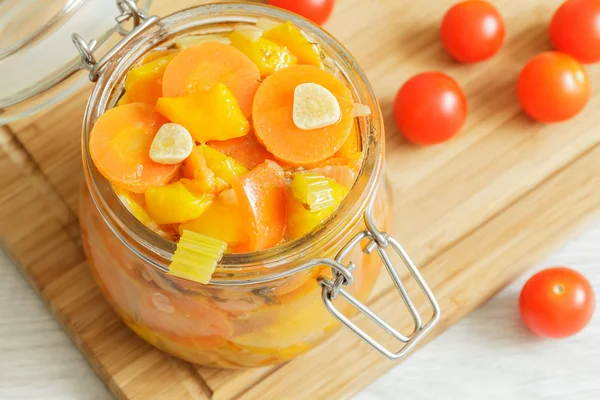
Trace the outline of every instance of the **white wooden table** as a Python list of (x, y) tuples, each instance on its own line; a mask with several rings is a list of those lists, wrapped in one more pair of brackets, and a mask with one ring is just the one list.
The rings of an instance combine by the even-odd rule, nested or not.
[[(582, 272), (591, 282), (597, 294), (597, 304), (600, 309), (600, 225), (593, 225), (531, 271), (512, 284), (471, 315), (356, 396), (356, 400), (393, 399), (442, 399), (447, 400), (484, 399), (488, 400), (557, 399), (598, 400), (600, 396), (600, 311), (596, 313), (590, 326), (580, 334), (570, 339), (558, 341), (541, 340), (532, 336), (522, 327), (518, 314), (518, 294), (525, 280), (536, 270), (555, 265), (568, 265)], [(110, 394), (94, 373), (11, 263), (0, 253), (0, 399), (62, 399), (111, 399)]]

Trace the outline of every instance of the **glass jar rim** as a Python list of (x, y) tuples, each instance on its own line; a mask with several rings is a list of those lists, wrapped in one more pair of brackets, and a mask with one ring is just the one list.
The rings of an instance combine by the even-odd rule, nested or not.
[(84, 118), (82, 134), (82, 152), (86, 183), (92, 200), (100, 215), (114, 235), (133, 252), (158, 269), (167, 272), (176, 244), (161, 237), (138, 222), (120, 202), (108, 182), (98, 171), (91, 160), (88, 146), (89, 134), (95, 121), (104, 111), (112, 106), (121, 92), (124, 75), (139, 58), (159, 45), (188, 32), (220, 24), (245, 23), (255, 23), (258, 18), (265, 18), (277, 21), (291, 21), (305, 33), (317, 40), (323, 52), (333, 59), (339, 68), (357, 101), (370, 106), (372, 114), (363, 120), (359, 127), (363, 144), (364, 158), (355, 183), (334, 215), (308, 235), (272, 248), (249, 253), (225, 254), (209, 284), (231, 284), (232, 277), (237, 276), (236, 284), (253, 281), (252, 277), (270, 271), (276, 280), (277, 273), (286, 270), (285, 265), (300, 258), (317, 254), (334, 245), (343, 245), (344, 228), (355, 224), (364, 214), (367, 204), (376, 194), (382, 174), (384, 146), (383, 121), (376, 97), (364, 72), (346, 49), (326, 31), (304, 18), (281, 9), (262, 4), (239, 2), (228, 2), (202, 5), (182, 10), (160, 19), (156, 29), (133, 41), (130, 46), (122, 49), (105, 67), (89, 99)]

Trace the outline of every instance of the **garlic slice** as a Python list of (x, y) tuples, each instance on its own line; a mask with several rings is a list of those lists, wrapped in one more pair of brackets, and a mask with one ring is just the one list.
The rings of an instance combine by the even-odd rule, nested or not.
[(354, 103), (353, 106), (353, 117), (363, 117), (367, 116), (371, 114), (371, 110), (369, 106), (362, 104), (358, 103)]
[(260, 28), (255, 26), (247, 25), (238, 25), (234, 27), (233, 31), (237, 32), (244, 36), (253, 42), (257, 42), (262, 36), (264, 31)]
[(185, 160), (191, 154), (194, 143), (191, 135), (186, 128), (178, 124), (172, 123), (167, 123), (161, 127), (154, 138), (150, 148), (149, 155), (153, 161), (162, 164), (177, 164)]
[(293, 113), (293, 122), (300, 130), (309, 130), (321, 128), (335, 124), (341, 119), (341, 110), (338, 102), (335, 96), (326, 88), (316, 83), (302, 83), (296, 87), (294, 92)]

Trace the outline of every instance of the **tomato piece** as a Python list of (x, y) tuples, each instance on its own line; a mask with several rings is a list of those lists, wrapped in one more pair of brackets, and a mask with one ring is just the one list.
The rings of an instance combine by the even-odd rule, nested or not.
[(442, 73), (436, 72), (425, 72), (417, 75), (408, 80), (400, 89), (394, 102), (394, 115), (396, 124), (403, 136), (412, 143), (423, 145), (429, 145), (443, 142), (454, 136), (461, 128), (465, 122), (468, 110), (467, 101), (462, 89), (454, 79)]
[(471, 0), (456, 4), (445, 14), (441, 26), (441, 38), (444, 46), (450, 55), (458, 61), (468, 63), (486, 60), (496, 54), (503, 44), (505, 33), (505, 25), (501, 14), (494, 6), (486, 1), (478, 0)]
[(232, 186), (238, 199), (240, 210), (250, 241), (247, 251), (255, 251), (273, 247), (283, 240), (286, 223), (287, 188), (285, 184), (283, 171), (275, 162), (267, 161), (246, 174), (235, 179)]
[(600, 0), (568, 0), (561, 5), (552, 18), (549, 29), (549, 33), (550, 39), (554, 47), (559, 51), (569, 54), (583, 63), (594, 63), (600, 61)]
[(324, 24), (329, 18), (333, 10), (335, 0), (268, 0), (267, 4), (285, 9), (300, 15), (310, 20), (319, 25)]
[(573, 117), (583, 110), (590, 97), (591, 88), (587, 73), (581, 64), (575, 59), (567, 54), (556, 52), (546, 52), (536, 56), (525, 65), (518, 79), (517, 92), (519, 101), (524, 110), (534, 119), (541, 122), (550, 123), (563, 121)]
[(589, 322), (593, 314), (595, 306), (594, 292), (590, 284), (584, 276), (574, 270), (564, 267), (548, 268), (539, 272), (529, 279), (521, 291), (520, 300), (520, 312), (522, 320), (529, 330), (540, 336), (554, 338), (560, 338), (574, 335), (583, 329)]

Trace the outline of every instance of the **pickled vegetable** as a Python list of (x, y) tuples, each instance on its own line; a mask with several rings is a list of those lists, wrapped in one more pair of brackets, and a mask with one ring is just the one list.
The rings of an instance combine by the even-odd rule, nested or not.
[(222, 43), (210, 42), (205, 42), (182, 50), (169, 64), (163, 77), (163, 97), (178, 97), (212, 89), (215, 85), (222, 83), (232, 92), (246, 118), (251, 114), (253, 98), (260, 83), (260, 73), (257, 66), (245, 55), (231, 46)]
[(184, 184), (185, 180), (181, 180), (170, 184), (162, 186), (149, 188), (145, 193), (146, 208), (150, 217), (160, 224), (172, 224), (185, 222), (199, 217), (210, 205), (213, 202), (214, 196), (210, 194), (205, 194), (199, 195), (193, 192)]
[[(229, 33), (186, 36), (175, 40), (176, 49), (164, 48), (146, 55), (126, 76), (126, 90), (120, 104), (137, 99), (142, 100), (110, 110), (100, 117), (92, 132), (90, 143), (92, 158), (100, 171), (118, 190), (127, 193), (120, 198), (134, 216), (150, 229), (166, 237), (176, 239), (185, 229), (226, 242), (228, 252), (249, 252), (270, 248), (308, 233), (328, 218), (339, 205), (356, 178), (363, 155), (354, 119), (366, 116), (370, 111), (368, 107), (355, 103), (351, 91), (335, 72), (323, 70), (319, 48), (292, 24), (261, 20), (256, 25), (238, 24)], [(252, 113), (253, 127), (247, 118)]]
[(155, 112), (153, 107), (143, 103), (134, 103), (108, 110), (97, 120), (90, 134), (89, 147), (90, 155), (96, 167), (105, 178), (115, 185), (127, 190), (137, 193), (143, 193), (148, 187), (161, 185), (166, 183), (176, 176), (179, 165), (164, 165), (156, 163), (149, 158), (149, 150), (155, 135), (163, 124), (167, 121), (159, 114)]
[(209, 90), (181, 97), (163, 97), (157, 100), (156, 110), (168, 119), (185, 127), (191, 134), (196, 141), (204, 143), (210, 140), (225, 140), (246, 135), (249, 130), (249, 124), (240, 109), (235, 98), (226, 85), (219, 83)]
[(216, 177), (221, 179), (230, 185), (231, 185), (236, 177), (245, 174), (250, 171), (246, 167), (239, 163), (234, 159), (225, 155), (217, 150), (204, 145), (202, 149), (207, 165), (214, 173)]
[(253, 132), (250, 132), (246, 135), (241, 137), (223, 141), (211, 141), (206, 143), (211, 147), (236, 160), (247, 168), (252, 169), (268, 160), (274, 161), (275, 160), (273, 155), (267, 151), (257, 139)]
[[(296, 194), (288, 197), (287, 208), (287, 235), (292, 239), (296, 239), (301, 237), (310, 232), (320, 224), (330, 217), (345, 197), (347, 193), (347, 189), (332, 180), (328, 179), (328, 183), (332, 189), (330, 193), (332, 200), (327, 207), (312, 211), (306, 203), (309, 197), (316, 199), (315, 193), (323, 189), (313, 186), (311, 187), (307, 184), (303, 184), (297, 185)], [(295, 180), (305, 174), (298, 174), (294, 180)], [(307, 178), (301, 178), (303, 182)], [(308, 192), (313, 191), (312, 195)]]
[(336, 203), (334, 196), (334, 190), (340, 190), (336, 182), (321, 175), (308, 173), (301, 173), (295, 175), (290, 185), (292, 195), (302, 202), (310, 211), (317, 211), (329, 208)]
[(173, 255), (172, 262), (169, 267), (169, 274), (175, 276), (204, 284), (208, 283), (218, 263), (221, 259), (227, 247), (225, 242), (191, 231), (184, 230), (177, 245), (177, 248)]
[(245, 229), (250, 239), (249, 251), (253, 251), (265, 249), (276, 245), (283, 240), (286, 223), (286, 209), (287, 189), (285, 184), (283, 171), (274, 163), (268, 161), (257, 167), (249, 173), (238, 178), (233, 183), (233, 188), (239, 201), (241, 214), (245, 222)]
[(202, 146), (195, 146), (190, 154), (183, 164), (183, 176), (188, 179), (192, 180), (195, 188), (201, 192), (217, 194), (230, 187), (224, 180), (216, 177), (214, 172), (208, 167)]
[(261, 76), (267, 76), (280, 69), (297, 64), (297, 59), (286, 47), (277, 45), (271, 41), (261, 37), (254, 42), (245, 35), (237, 31), (234, 31), (228, 36), (232, 46), (236, 48), (249, 57), (256, 65), (260, 72)]
[(132, 69), (127, 75), (125, 82), (125, 95), (119, 100), (119, 105), (138, 102), (145, 103), (154, 106), (156, 102), (162, 95), (162, 79), (166, 68), (169, 63), (175, 56), (175, 54), (170, 54), (152, 61)]
[(179, 226), (180, 232), (188, 230), (226, 242), (230, 249), (241, 243), (245, 243), (249, 241), (249, 237), (246, 233), (244, 227), (244, 221), (241, 216), (237, 203), (237, 198), (232, 202), (226, 198), (230, 194), (225, 194), (217, 197), (215, 201), (202, 214), (199, 218), (184, 223)]
[(138, 199), (135, 194), (116, 187), (114, 187), (115, 192), (120, 201), (137, 220), (156, 233), (164, 237), (168, 237), (168, 234), (162, 230), (158, 224), (149, 215), (144, 207), (144, 197)]
[[(256, 136), (266, 149), (282, 161), (294, 165), (310, 164), (324, 160), (334, 155), (343, 145), (350, 135), (354, 122), (352, 114), (353, 101), (351, 91), (344, 83), (327, 72), (312, 66), (302, 65), (297, 65), (280, 70), (267, 77), (257, 91), (253, 106), (253, 123)], [(332, 125), (309, 130), (300, 129), (294, 124), (293, 115), (296, 86), (307, 83), (313, 83), (321, 86), (334, 95), (340, 108), (341, 116), (338, 122)]]
[(154, 161), (161, 164), (179, 164), (189, 157), (193, 148), (193, 140), (189, 132), (181, 125), (170, 123), (172, 124), (164, 124), (159, 130), (155, 136), (151, 145), (149, 153), (150, 158)]
[(263, 37), (279, 45), (287, 47), (295, 57), (297, 57), (299, 64), (305, 64), (314, 66), (320, 68), (323, 66), (319, 51), (301, 31), (288, 21), (266, 31), (263, 35)]

